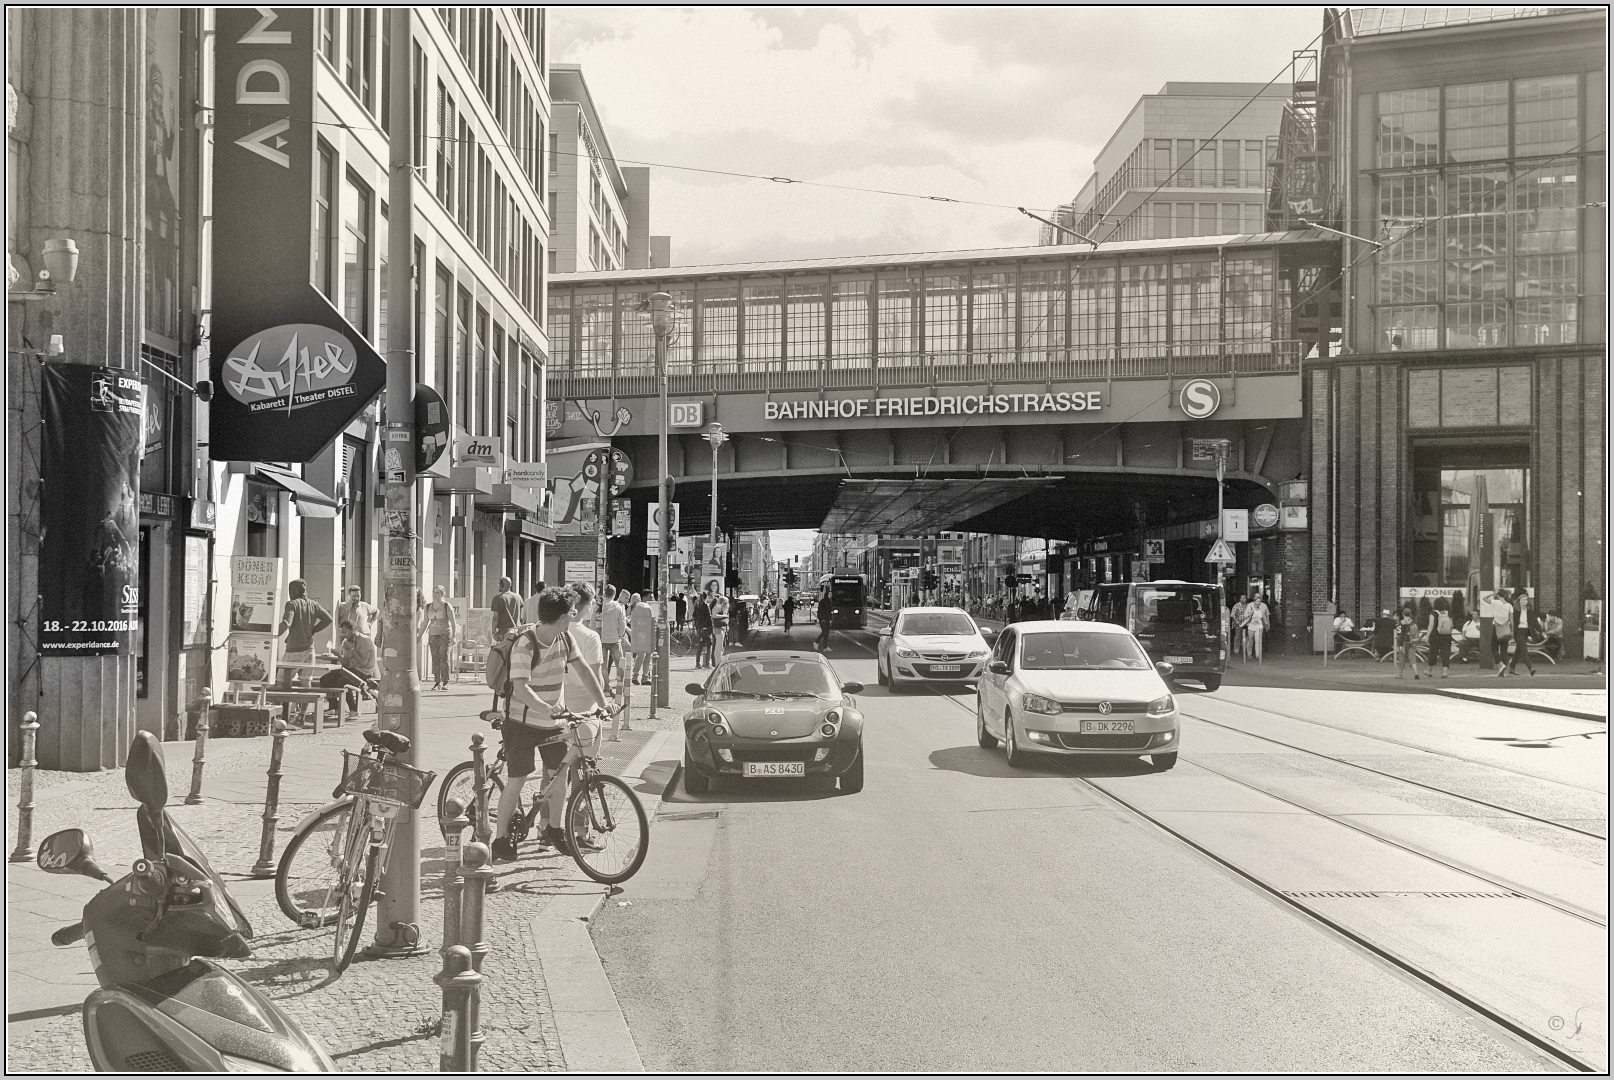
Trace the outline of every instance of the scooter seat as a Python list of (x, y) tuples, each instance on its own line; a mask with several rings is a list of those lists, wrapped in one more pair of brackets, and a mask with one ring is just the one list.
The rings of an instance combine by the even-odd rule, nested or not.
[(411, 742), (408, 737), (396, 732), (368, 729), (363, 732), (364, 739), (369, 743), (395, 755), (401, 756), (407, 754), (411, 746)]

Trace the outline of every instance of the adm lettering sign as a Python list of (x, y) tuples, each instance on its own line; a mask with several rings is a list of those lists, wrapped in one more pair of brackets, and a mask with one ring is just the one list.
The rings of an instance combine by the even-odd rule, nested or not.
[(335, 280), (315, 283), (312, 228), (316, 133), (313, 121), (314, 9), (221, 7), (217, 12), (215, 91), (218, 102), (214, 172), (213, 311), (211, 329), (211, 378), (222, 390), (211, 403), (210, 450), (214, 460), (308, 461), (317, 456), (382, 389), (386, 363), (338, 311)]

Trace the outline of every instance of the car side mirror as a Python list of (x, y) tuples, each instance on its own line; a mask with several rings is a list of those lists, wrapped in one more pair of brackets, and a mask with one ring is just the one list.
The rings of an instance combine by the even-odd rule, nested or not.
[(890, 627), (879, 629), (878, 634), (879, 637), (889, 637), (894, 633)]
[(1000, 660), (992, 660), (988, 668), (989, 672), (993, 674), (1004, 675), (1010, 674), (1011, 670), (1009, 665), (1006, 661)]
[(1154, 666), (1158, 673), (1165, 678), (1170, 678), (1174, 672), (1174, 666), (1166, 662), (1157, 662)]
[(979, 629), (983, 637), (990, 638), (997, 636), (998, 631), (995, 628), (987, 627)]
[(865, 688), (864, 684), (853, 682), (849, 682), (841, 685), (840, 689), (844, 694), (851, 695), (855, 695), (864, 692)]
[(695, 697), (699, 697), (704, 695), (704, 685), (694, 682), (685, 685), (686, 692)]
[(81, 829), (73, 828), (54, 833), (42, 840), (36, 853), (36, 863), (40, 869), (48, 873), (80, 875), (108, 882), (114, 880), (95, 862), (93, 845), (89, 837)]

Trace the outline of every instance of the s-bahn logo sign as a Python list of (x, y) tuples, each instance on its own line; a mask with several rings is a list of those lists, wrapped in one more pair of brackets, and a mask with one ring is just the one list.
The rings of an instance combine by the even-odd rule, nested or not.
[(254, 413), (279, 410), (289, 412), (338, 398), (355, 396), (351, 382), (358, 361), (354, 348), (346, 336), (326, 327), (310, 324), (291, 324), (274, 327), (249, 336), (228, 353), (224, 365), (224, 390)]
[(1184, 413), (1189, 419), (1206, 419), (1217, 411), (1221, 402), (1220, 389), (1211, 380), (1197, 379), (1185, 384), (1180, 393), (1179, 402)]
[(767, 401), (764, 406), (764, 420), (821, 419), (830, 418), (964, 416), (1097, 411), (1103, 408), (1102, 391), (1034, 394), (1005, 394), (827, 399), (798, 399), (794, 401)]

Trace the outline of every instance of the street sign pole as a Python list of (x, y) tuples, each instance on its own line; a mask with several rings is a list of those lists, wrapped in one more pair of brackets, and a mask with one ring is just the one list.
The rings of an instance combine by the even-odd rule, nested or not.
[[(412, 8), (390, 10), (392, 121), (389, 143), (389, 311), (384, 443), (382, 447), (386, 517), (385, 562), (382, 568), (384, 621), (378, 727), (402, 733), (412, 744), (402, 762), (415, 766), (418, 759), (420, 692), (416, 666), (417, 533), (416, 437), (414, 398), (416, 382), (412, 308), (413, 278), (414, 116), (411, 108)], [(383, 958), (419, 954), (420, 844), (418, 811), (403, 807), (395, 823), (375, 921), (375, 938), (367, 953)]]
[(659, 600), (656, 659), (651, 700), (650, 716), (655, 717), (657, 706), (669, 707), (670, 630), (668, 602), (670, 571), (672, 505), (669, 469), (669, 394), (666, 355), (672, 316), (670, 293), (658, 292), (650, 297), (656, 368), (659, 378), (659, 456), (658, 460), (659, 542), (657, 565), (657, 581)]
[[(1217, 521), (1217, 534), (1219, 543), (1225, 543), (1224, 488), (1225, 467), (1228, 443), (1219, 441), (1217, 445), (1216, 461), (1218, 510)], [(1217, 568), (1217, 584), (1225, 605), (1227, 605), (1225, 583), (1225, 563), (1219, 561), (1215, 564)]]

